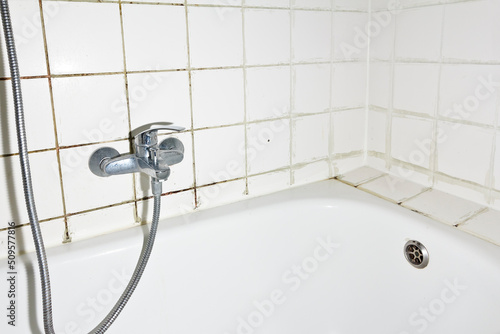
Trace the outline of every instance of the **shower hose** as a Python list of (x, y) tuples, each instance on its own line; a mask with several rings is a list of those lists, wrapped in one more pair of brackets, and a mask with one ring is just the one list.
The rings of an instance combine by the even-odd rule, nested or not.
[[(44, 330), (46, 334), (55, 334), (53, 323), (50, 280), (47, 260), (43, 241), (40, 226), (37, 215), (31, 179), (31, 175), (28, 154), (21, 87), (19, 70), (8, 4), (7, 0), (1, 0), (1, 13), (7, 50), (12, 83), (17, 133), (17, 137), (25, 200), (35, 247), (37, 260), (40, 274), (42, 297)], [(131, 279), (121, 296), (110, 312), (90, 333), (95, 334), (106, 332), (119, 315), (127, 303), (136, 288), (146, 266), (152, 250), (156, 234), (158, 224), (161, 200), (160, 195), (154, 194), (154, 203), (153, 218), (148, 239), (143, 249), (140, 257)]]

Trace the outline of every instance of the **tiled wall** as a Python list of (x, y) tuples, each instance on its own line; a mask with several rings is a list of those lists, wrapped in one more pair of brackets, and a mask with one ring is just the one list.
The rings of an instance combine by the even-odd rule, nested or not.
[[(368, 45), (353, 52), (344, 46), (356, 36), (355, 27), (368, 23), (368, 2), (364, 0), (236, 0), (74, 1), (10, 0), (20, 65), (27, 121), (29, 147), (36, 201), (46, 244), (51, 245), (74, 241), (133, 226), (151, 218), (149, 183), (147, 177), (126, 175), (100, 179), (89, 172), (87, 161), (93, 150), (109, 145), (124, 153), (130, 151), (129, 131), (143, 124), (158, 121), (172, 121), (187, 128), (175, 136), (182, 140), (186, 148), (184, 161), (172, 168), (172, 175), (164, 186), (162, 217), (180, 214), (334, 176), (362, 164), (364, 157)], [(32, 249), (18, 165), (13, 112), (4, 44), (2, 39), (1, 99), (0, 192), (0, 249), (4, 250), (7, 222), (16, 221), (20, 250)]]
[(370, 51), (369, 100), (367, 143), (367, 163), (408, 179), (463, 197), (487, 206), (500, 208), (500, 151), (498, 131), (500, 72), (500, 22), (497, 15), (500, 11), (500, 2), (495, 0), (459, 1), (454, 0), (400, 1), (396, 7), (394, 1), (380, 1), (372, 0), (372, 30)]

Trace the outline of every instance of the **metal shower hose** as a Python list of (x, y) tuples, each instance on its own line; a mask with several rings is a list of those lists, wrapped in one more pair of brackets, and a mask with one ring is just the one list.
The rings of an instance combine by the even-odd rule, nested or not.
[[(41, 231), (37, 215), (33, 191), (27, 145), (26, 133), (25, 129), (23, 104), (19, 70), (17, 59), (16, 51), (7, 0), (1, 0), (1, 12), (12, 82), (12, 86), (14, 102), (18, 145), (25, 200), (35, 247), (41, 281), (44, 330), (46, 334), (55, 334), (53, 325), (52, 306), (50, 280), (47, 260)], [(106, 332), (119, 315), (132, 295), (139, 281), (146, 266), (152, 250), (158, 225), (161, 200), (159, 195), (154, 195), (154, 204), (153, 219), (148, 239), (130, 281), (119, 299), (110, 312), (90, 333), (95, 334)]]

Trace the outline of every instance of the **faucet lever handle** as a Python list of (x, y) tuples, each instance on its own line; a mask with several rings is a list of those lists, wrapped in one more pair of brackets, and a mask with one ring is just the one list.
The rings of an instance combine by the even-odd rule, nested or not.
[(136, 145), (142, 146), (147, 145), (155, 145), (157, 142), (157, 131), (162, 130), (181, 131), (185, 129), (184, 127), (177, 126), (170, 122), (159, 122), (153, 123), (146, 124), (133, 130), (130, 134), (134, 137)]

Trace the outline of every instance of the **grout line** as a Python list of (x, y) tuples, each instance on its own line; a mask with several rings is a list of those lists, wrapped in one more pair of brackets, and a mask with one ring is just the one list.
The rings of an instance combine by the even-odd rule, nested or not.
[[(28, 154), (40, 153), (47, 152), (56, 151), (56, 150), (55, 146), (54, 148), (43, 149), (28, 151)], [(15, 153), (10, 153), (0, 154), (0, 158), (7, 158), (12, 157), (19, 156), (19, 153), (17, 152)]]
[[(161, 73), (177, 72), (198, 71), (203, 71), (231, 69), (239, 69), (244, 67), (241, 65), (235, 65), (233, 66), (198, 67), (197, 67), (154, 69), (138, 70), (127, 70), (126, 74), (138, 74)], [(66, 73), (56, 74), (52, 73), (51, 78), (70, 78), (77, 77), (122, 75), (124, 71), (113, 71), (111, 72)], [(285, 63), (249, 64), (244, 65), (247, 68), (258, 68), (281, 67), (285, 67), (290, 66), (290, 62)], [(332, 61), (297, 61), (292, 65), (329, 65)], [(33, 76), (24, 76), (20, 78), (24, 80), (39, 79), (49, 78), (49, 75), (35, 75)], [(356, 60), (334, 60), (333, 63), (360, 63)], [(0, 81), (10, 81), (11, 77), (0, 77)]]
[[(360, 187), (366, 184), (371, 182), (389, 175), (391, 175), (387, 173), (382, 171), (381, 170), (382, 174), (363, 180), (353, 186), (357, 187), (356, 188)], [(360, 189), (362, 189), (361, 187)]]
[[(86, 76), (97, 76), (120, 75), (124, 72), (90, 72), (88, 73), (71, 73), (51, 74), (51, 78), (66, 78)], [(452, 60), (443, 58), (441, 64), (450, 66), (451, 65), (481, 65), (485, 66), (500, 65), (500, 62), (488, 62), (461, 60)], [(139, 74), (188, 71), (188, 68), (173, 68), (169, 69), (164, 69), (131, 70), (126, 73), (128, 74)], [(440, 63), (432, 60), (398, 59), (395, 59), (393, 63), (400, 65), (431, 64), (437, 64)], [(284, 67), (289, 66), (290, 62), (288, 63), (260, 64), (247, 64), (246, 67), (249, 68)], [(217, 67), (209, 67), (191, 68), (192, 71), (231, 69), (235, 69), (242, 68), (242, 66), (221, 66)], [(299, 61), (297, 62), (291, 62), (292, 65), (329, 65), (332, 61)], [(333, 64), (352, 63), (360, 63), (359, 59), (333, 59)], [(31, 76), (22, 76), (21, 80), (41, 79), (48, 78), (48, 75), (35, 75)], [(391, 60), (372, 58), (370, 62), (385, 63), (392, 64)], [(12, 79), (9, 77), (0, 77), (0, 81), (8, 81)]]
[[(486, 185), (489, 189), (487, 193), (487, 202), (489, 206), (493, 206), (495, 203), (495, 188), (496, 184), (495, 175), (495, 167), (499, 166), (499, 162), (496, 159), (497, 152), (499, 152), (500, 147), (497, 147), (497, 141), (499, 137), (499, 132), (498, 134), (500, 117), (499, 115), (500, 111), (500, 99), (497, 98), (495, 109), (494, 123), (493, 140), (491, 153), (490, 158), (490, 167), (487, 175), (487, 183)], [(497, 97), (500, 95), (500, 89), (496, 87), (496, 93), (495, 91)]]
[(431, 144), (431, 152), (429, 158), (429, 168), (431, 172), (432, 178), (432, 186), (435, 186), (436, 182), (436, 174), (438, 167), (438, 144), (437, 142), (438, 138), (439, 126), (438, 122), (439, 116), (439, 111), (441, 96), (441, 84), (443, 69), (442, 59), (443, 57), (444, 33), (445, 20), (446, 10), (446, 5), (443, 5), (441, 18), (440, 45), (439, 55), (438, 70), (437, 94), (435, 104), (435, 108), (433, 116), (433, 126)]
[(293, 51), (293, 28), (295, 20), (295, 16), (292, 7), (292, 0), (290, 0), (289, 5), (290, 23), (289, 30), (290, 52), (289, 57), (290, 83), (289, 90), (290, 88), (289, 112), (288, 110), (289, 124), (289, 155), (290, 177), (290, 187), (295, 183), (295, 175), (293, 167), (294, 139), (294, 125), (293, 112), (295, 108), (295, 93), (294, 95), (295, 87), (295, 69), (293, 65), (294, 52)]
[[(133, 144), (131, 134), (132, 133), (131, 114), (130, 103), (129, 88), (129, 84), (127, 71), (126, 48), (124, 28), (123, 10), (123, 6), (121, 0), (120, 0), (119, 5), (120, 25), (122, 45), (123, 65), (123, 74), (125, 85), (125, 97), (127, 109), (127, 121), (129, 133), (129, 142), (132, 147)], [(132, 174), (132, 187), (134, 202), (134, 222), (141, 223), (141, 220), (138, 212), (137, 199), (137, 184), (135, 174)]]
[[(489, 130), (498, 128), (494, 124), (492, 125), (484, 123), (480, 123), (464, 119), (454, 118), (443, 116), (438, 113), (434, 116), (430, 116), (429, 114), (399, 109), (392, 109), (393, 113), (398, 117), (417, 118), (424, 120), (429, 120), (431, 121), (435, 119), (439, 121), (456, 124), (472, 126)], [(371, 105), (370, 107), (376, 111), (383, 112), (389, 112), (389, 110), (383, 107)]]
[[(20, 76), (21, 81), (22, 80), (37, 79), (45, 79), (49, 78), (49, 75), (37, 75), (33, 76)], [(0, 81), (10, 81), (11, 79), (11, 77), (0, 77)]]
[(386, 122), (386, 146), (385, 153), (386, 169), (390, 170), (392, 166), (390, 162), (392, 155), (392, 119), (394, 111), (394, 106), (395, 78), (395, 64), (396, 42), (396, 34), (398, 17), (395, 15), (394, 19), (392, 48), (390, 64), (390, 92), (388, 104), (388, 110)]
[(331, 1), (332, 8), (330, 18), (331, 22), (330, 31), (331, 36), (330, 41), (331, 41), (330, 50), (331, 53), (330, 58), (330, 63), (329, 70), (330, 68), (329, 89), (329, 120), (328, 143), (328, 173), (330, 179), (336, 174), (333, 165), (333, 155), (335, 146), (334, 145), (334, 122), (332, 112), (333, 114), (333, 83), (335, 70), (333, 61), (334, 57), (335, 41), (334, 27), (335, 17), (334, 4), (334, 0)]
[(187, 0), (185, 0), (185, 15), (186, 31), (187, 59), (188, 73), (189, 95), (190, 107), (191, 129), (190, 129), (192, 144), (192, 159), (193, 163), (192, 166), (193, 178), (194, 200), (194, 211), (199, 207), (198, 198), (198, 191), (196, 169), (195, 141), (194, 130), (194, 123), (193, 100), (192, 78), (191, 57), (189, 30), (189, 15), (188, 11)]
[[(58, 216), (44, 219), (40, 219), (39, 222), (41, 224), (49, 223), (49, 222), (61, 219), (64, 219), (64, 215), (62, 215)], [(28, 223), (16, 224), (14, 228), (29, 227), (30, 225), (29, 221)], [(11, 228), (7, 227), (5, 228), (0, 228), (0, 233), (4, 231), (7, 231)]]
[[(500, 100), (497, 100), (496, 106), (496, 110), (494, 120), (494, 128), (492, 141), (492, 145), (490, 157), (490, 164), (489, 169), (487, 175), (487, 179), (486, 186), (488, 187), (487, 196), (487, 202), (490, 206), (494, 204), (494, 199), (495, 181), (495, 166), (499, 165), (496, 159), (496, 155), (499, 148), (497, 146), (497, 139), (499, 135), (498, 132), (498, 127), (500, 107)], [(497, 95), (499, 94), (499, 90), (497, 88)]]
[[(243, 61), (242, 65), (243, 77), (243, 95), (244, 129), (244, 142), (245, 150), (244, 148), (245, 171), (245, 190), (244, 194), (247, 195), (249, 194), (248, 179), (249, 166), (248, 155), (248, 135), (247, 112), (247, 79), (246, 54), (245, 15), (245, 8), (241, 8), (242, 22), (242, 53)], [(245, 6), (245, 0), (242, 0), (242, 5)]]
[(454, 226), (457, 227), (464, 225), (470, 220), (488, 211), (489, 209), (488, 207), (484, 207), (474, 212), (468, 216), (463, 217), (465, 218), (460, 219), (455, 222)]
[[(176, 6), (193, 7), (199, 7), (220, 8), (220, 7), (256, 9), (277, 10), (285, 10), (289, 9), (288, 7), (278, 6), (269, 6), (247, 5), (243, 3), (242, 5), (233, 5), (228, 3), (214, 4), (188, 4), (187, 2), (181, 3), (168, 2), (162, 3), (155, 1), (136, 1), (130, 0), (128, 1), (122, 0), (122, 4), (145, 5)], [(332, 4), (332, 8), (304, 7), (293, 7), (294, 10), (313, 11), (329, 11), (333, 9), (338, 12), (348, 12), (363, 13), (367, 11), (359, 9), (335, 8)], [(120, 0), (45, 0), (43, 1), (60, 2), (74, 2), (97, 3), (118, 3)], [(332, 2), (334, 0), (329, 0)]]
[[(363, 155), (363, 150), (358, 150), (349, 152), (343, 153), (337, 153), (332, 155), (333, 158), (336, 159), (343, 159), (353, 157), (358, 157)], [(323, 160), (325, 159), (320, 159), (318, 160), (313, 160), (312, 162)]]
[(71, 235), (67, 219), (67, 215), (66, 198), (64, 187), (61, 158), (56, 117), (55, 106), (52, 82), (50, 62), (49, 60), (47, 36), (46, 32), (44, 12), (43, 9), (43, 4), (42, 0), (39, 0), (40, 19), (40, 23), (42, 31), (42, 35), (44, 46), (44, 50), (47, 69), (47, 77), (49, 88), (49, 92), (51, 104), (54, 135), (55, 145), (55, 150), (57, 159), (57, 163), (59, 176), (62, 205), (65, 230), (63, 236), (63, 243), (71, 242)]
[[(364, 150), (363, 165), (366, 165), (368, 157), (368, 146), (369, 142), (368, 138), (369, 124), (369, 116), (370, 94), (370, 73), (371, 69), (370, 54), (372, 38), (369, 38), (368, 41), (366, 60), (367, 67), (366, 72), (366, 80), (365, 103), (365, 112), (364, 135), (365, 135), (364, 142)], [(371, 26), (372, 21), (371, 8), (371, 0), (368, 3), (368, 26)]]
[(431, 187), (425, 187), (423, 190), (416, 194), (405, 199), (399, 203), (400, 205), (404, 207), (402, 204), (409, 201), (414, 199), (425, 193), (430, 191), (434, 189)]
[[(487, 66), (496, 65), (500, 65), (500, 61), (484, 61), (480, 60), (460, 59), (447, 58), (443, 57), (442, 60), (442, 64), (447, 65), (478, 65)], [(397, 57), (394, 61), (397, 64), (405, 65), (420, 64), (436, 64), (439, 63), (435, 60), (426, 59), (406, 58)], [(380, 63), (391, 63), (391, 60), (376, 58), (372, 58), (370, 61)], [(336, 62), (341, 62), (341, 60), (336, 60)], [(355, 60), (350, 60), (348, 61), (352, 62)], [(477, 0), (475, 1), (481, 1)]]
[[(402, 10), (406, 10), (419, 9), (429, 7), (433, 7), (442, 6), (446, 4), (459, 4), (469, 2), (487, 1), (489, 0), (456, 0), (456, 1), (448, 3), (442, 3), (444, 2), (425, 4), (419, 4), (416, 0), (415, 2), (416, 4), (412, 6), (404, 6), (400, 9)], [(388, 10), (386, 9), (378, 9), (374, 12), (382, 12)]]

